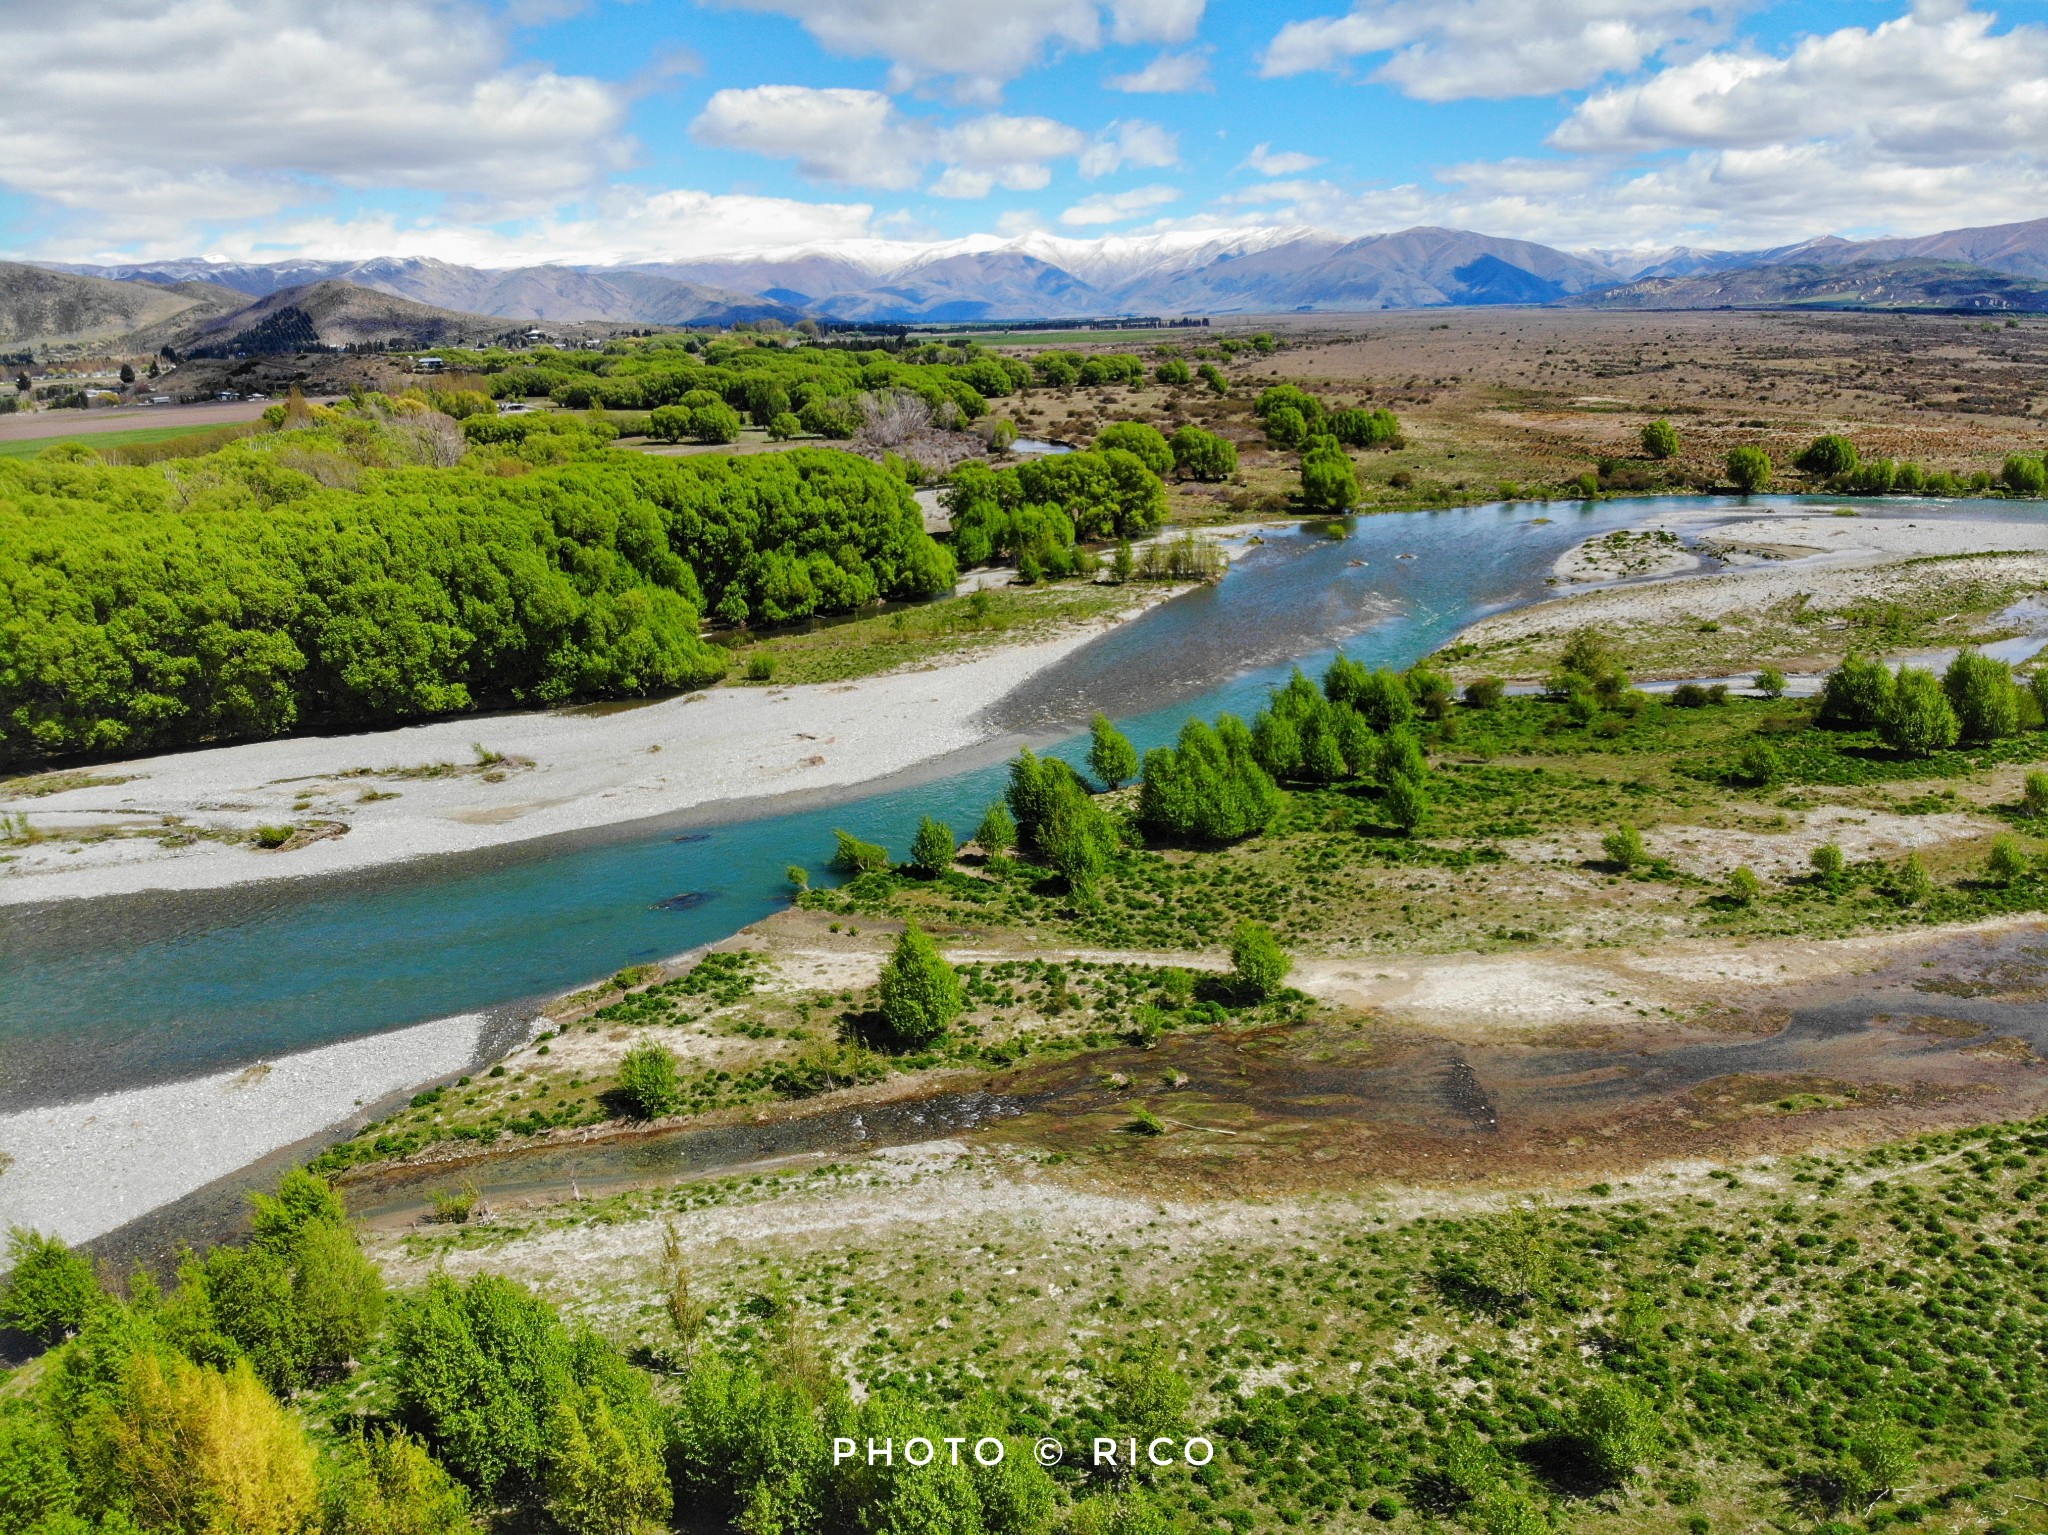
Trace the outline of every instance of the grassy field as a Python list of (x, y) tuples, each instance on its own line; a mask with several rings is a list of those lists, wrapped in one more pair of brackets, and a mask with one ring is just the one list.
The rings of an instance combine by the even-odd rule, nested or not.
[(933, 662), (985, 647), (1045, 639), (1130, 609), (1157, 588), (1068, 583), (1029, 588), (1001, 587), (880, 614), (820, 623), (813, 628), (759, 638), (735, 650), (736, 680), (785, 684), (840, 682), (923, 662)]
[(81, 435), (76, 434), (24, 439), (0, 440), (0, 458), (33, 458), (44, 449), (59, 443), (76, 443), (96, 451), (174, 442), (231, 431), (238, 436), (255, 429), (253, 425), (225, 427), (215, 425), (145, 428)]
[[(832, 1166), (635, 1193), (404, 1238), (385, 1249), (410, 1275), (440, 1265), (545, 1276), (570, 1307), (657, 1354), (670, 1345), (643, 1263), (667, 1222), (684, 1232), (710, 1314), (705, 1345), (770, 1364), (798, 1359), (945, 1413), (978, 1403), (1015, 1434), (1054, 1436), (1070, 1448), (1059, 1480), (1075, 1496), (1106, 1485), (1077, 1452), (1099, 1434), (1204, 1434), (1216, 1448), (1209, 1466), (1153, 1469), (1140, 1478), (1178, 1531), (1471, 1530), (1708, 1533), (1757, 1529), (2041, 1532), (2048, 1457), (2037, 1409), (2048, 1375), (2041, 1228), (2048, 1215), (2048, 1122), (2037, 1121), (1714, 1170), (1663, 1171), (1533, 1199), (1435, 1197), (1429, 1214), (1407, 1190), (1284, 1201), (1181, 1200), (1145, 1192), (1151, 1141), (1113, 1131), (1080, 1168), (999, 1153)], [(875, 1208), (925, 1212), (875, 1224)]]

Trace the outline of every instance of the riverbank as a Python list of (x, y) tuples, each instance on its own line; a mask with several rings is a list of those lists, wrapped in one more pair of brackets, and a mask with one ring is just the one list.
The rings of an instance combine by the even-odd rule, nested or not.
[(189, 1079), (0, 1115), (0, 1225), (37, 1229), (76, 1244), (102, 1235), (284, 1148), (333, 1128), (353, 1104), (358, 1116), (381, 1100), (473, 1065), (486, 1046), (484, 1014), (466, 1014)]
[(0, 866), (0, 905), (53, 902), (155, 890), (202, 890), (265, 880), (334, 874), (638, 821), (707, 805), (850, 787), (986, 742), (1000, 733), (986, 711), (1015, 687), (1180, 589), (1156, 588), (1137, 593), (1124, 609), (1043, 638), (836, 684), (723, 687), (662, 700), (450, 719), (394, 730), (276, 740), (117, 762), (0, 784), (0, 810), (27, 817), (39, 840), (9, 847)]
[[(1797, 678), (1829, 670), (1847, 651), (1944, 658), (1960, 646), (2022, 642), (2048, 633), (2048, 610), (2035, 599), (2048, 585), (2048, 521), (2033, 523), (1954, 514), (1944, 504), (1871, 506), (1799, 507), (1734, 518), (1710, 509), (1665, 513), (1583, 542), (1554, 562), (1551, 586), (1592, 588), (1489, 616), (1466, 628), (1442, 654), (1460, 681), (1491, 673), (1512, 682), (1534, 682), (1552, 669), (1566, 636), (1583, 627), (1606, 634), (1632, 675), (1643, 681), (1744, 674), (1769, 664)], [(2039, 647), (2020, 643), (2006, 659), (2020, 660)]]

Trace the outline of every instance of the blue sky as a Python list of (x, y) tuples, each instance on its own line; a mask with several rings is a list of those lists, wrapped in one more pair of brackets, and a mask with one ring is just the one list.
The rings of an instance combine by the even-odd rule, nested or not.
[(1674, 0), (1291, 0), (733, 0), (100, 0), (89, 8), (0, 0), (0, 56), (12, 60), (0, 118), (0, 250), (45, 259), (430, 255), (480, 263), (642, 261), (805, 242), (926, 242), (1041, 234), (1073, 240), (1304, 224), (1355, 234), (1433, 222), (1579, 248), (1754, 247), (1824, 234), (1908, 233), (2048, 216), (2048, 0), (1984, 10), (1961, 0), (1874, 0), (1699, 7)]

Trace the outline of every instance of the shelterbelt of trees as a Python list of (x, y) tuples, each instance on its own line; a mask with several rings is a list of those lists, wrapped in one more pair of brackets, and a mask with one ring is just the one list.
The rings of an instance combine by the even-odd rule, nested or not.
[(795, 416), (805, 433), (848, 439), (862, 425), (861, 395), (896, 390), (918, 394), (940, 419), (970, 422), (988, 413), (988, 402), (1035, 384), (1059, 387), (1143, 382), (1146, 366), (1136, 355), (1045, 353), (1030, 364), (973, 347), (933, 343), (898, 351), (773, 344), (668, 336), (617, 343), (604, 351), (458, 352), (445, 354), (450, 368), (480, 375), (494, 399), (549, 399), (566, 408), (630, 411), (702, 407), (705, 395), (762, 428), (786, 413)]
[(905, 483), (879, 466), (844, 452), (810, 448), (756, 457), (671, 460), (604, 450), (610, 428), (569, 417), (517, 423), (479, 415), (465, 427), (420, 399), (368, 398), (338, 410), (294, 408), (277, 430), (205, 456), (148, 466), (109, 465), (85, 448), (49, 449), (35, 460), (0, 464), (0, 755), (13, 757), (166, 747), (273, 735), (316, 720), (369, 725), (432, 714), (694, 686), (725, 675), (726, 652), (702, 638), (703, 623), (774, 622), (950, 589), (955, 558), (927, 535)]

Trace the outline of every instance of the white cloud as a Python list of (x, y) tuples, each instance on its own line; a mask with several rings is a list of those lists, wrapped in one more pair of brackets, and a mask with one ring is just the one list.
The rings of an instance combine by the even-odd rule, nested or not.
[(1209, 50), (1202, 48), (1177, 53), (1163, 52), (1137, 71), (1110, 76), (1106, 83), (1110, 88), (1128, 93), (1149, 94), (1168, 94), (1213, 89), (1208, 77)]
[(875, 91), (785, 85), (716, 91), (690, 129), (693, 137), (706, 145), (796, 160), (800, 173), (814, 180), (903, 191), (916, 184), (932, 151), (931, 133), (924, 125), (901, 117), (890, 97)]
[(1087, 137), (1075, 129), (1045, 117), (1013, 117), (993, 114), (967, 121), (941, 134), (938, 154), (948, 165), (930, 189), (939, 196), (975, 198), (985, 196), (997, 185), (1013, 191), (1042, 190), (1051, 180), (1050, 160), (1089, 153)]
[(699, 143), (795, 160), (801, 173), (814, 180), (898, 190), (916, 186), (929, 164), (943, 167), (928, 190), (944, 198), (984, 198), (997, 188), (1021, 192), (1043, 190), (1052, 180), (1052, 161), (1074, 159), (1081, 173), (1092, 179), (1126, 167), (1157, 168), (1178, 163), (1176, 136), (1141, 118), (1113, 122), (1094, 136), (1051, 118), (993, 113), (967, 118), (948, 126), (903, 115), (888, 95), (866, 90), (772, 85), (715, 92), (690, 130)]
[(1196, 34), (1205, 9), (1205, 0), (1112, 0), (1112, 37), (1119, 43), (1183, 43)]
[(472, 0), (108, 0), (90, 5), (0, 5), (0, 57), (8, 62), (0, 97), (0, 185), (106, 220), (140, 236), (182, 230), (197, 220), (258, 218), (342, 189), (398, 188), (457, 195), (474, 204), (529, 212), (589, 189), (604, 172), (624, 164), (624, 91), (597, 80), (507, 64), (504, 23)]
[(1178, 200), (1181, 195), (1178, 189), (1161, 185), (1153, 185), (1123, 192), (1097, 195), (1064, 210), (1060, 216), (1060, 223), (1070, 226), (1084, 226), (1120, 222), (1154, 210)]
[(302, 216), (249, 226), (198, 243), (182, 232), (108, 242), (82, 237), (45, 243), (33, 253), (40, 259), (111, 262), (159, 260), (198, 255), (219, 261), (258, 262), (291, 258), (362, 260), (383, 256), (420, 256), (485, 267), (556, 263), (604, 265), (667, 261), (744, 249), (863, 239), (875, 234), (880, 224), (871, 205), (715, 194), (689, 189), (653, 193), (615, 192), (580, 207), (499, 226), (404, 219), (384, 212), (346, 217)]
[(1715, 7), (1690, 0), (1404, 0), (1360, 0), (1347, 15), (1290, 22), (1279, 31), (1261, 57), (1261, 72), (1269, 78), (1343, 67), (1350, 58), (1389, 54), (1371, 77), (1417, 98), (1435, 101), (1548, 94), (1588, 86), (1613, 73), (1627, 73), (1675, 42), (1716, 37)]
[[(723, 0), (736, 8), (782, 14), (798, 20), (825, 48), (840, 54), (888, 59), (892, 63), (891, 89), (906, 89), (928, 80), (949, 80), (960, 99), (992, 101), (1005, 84), (1061, 48), (1093, 52), (1105, 41), (1104, 7), (1095, 0)], [(1203, 0), (1116, 0), (1108, 6), (1107, 31), (1120, 43), (1179, 43), (1193, 35), (1203, 12)]]
[(1079, 157), (1080, 173), (1092, 179), (1112, 173), (1123, 167), (1160, 168), (1176, 165), (1179, 159), (1177, 136), (1159, 125), (1142, 119), (1130, 119), (1111, 123)]
[(1804, 38), (1782, 58), (1745, 50), (1710, 53), (1637, 84), (1601, 92), (1582, 104), (1552, 136), (1559, 148), (1605, 153), (1685, 147), (1760, 148), (1812, 138), (1859, 144), (1871, 155), (1929, 166), (2048, 146), (2048, 28), (2024, 25), (1994, 37), (1991, 14), (1928, 6), (1870, 29), (1852, 27)]
[(1246, 157), (1242, 165), (1268, 177), (1284, 177), (1293, 176), (1323, 163), (1322, 158), (1299, 152), (1272, 151), (1268, 143), (1259, 143)]

